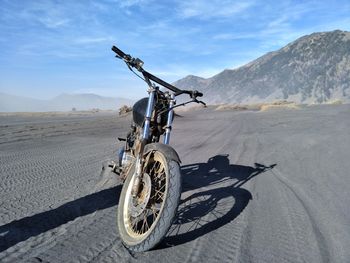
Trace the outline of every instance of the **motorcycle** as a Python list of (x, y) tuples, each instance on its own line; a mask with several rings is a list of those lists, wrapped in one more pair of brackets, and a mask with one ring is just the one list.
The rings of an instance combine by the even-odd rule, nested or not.
[[(207, 106), (203, 101), (197, 100), (204, 95), (196, 90), (182, 90), (164, 81), (143, 69), (144, 62), (125, 53), (113, 45), (112, 50), (116, 53), (116, 57), (123, 60), (131, 71), (146, 82), (148, 86), (148, 97), (141, 99), (134, 104), (132, 112), (133, 120), (130, 130), (125, 138), (117, 138), (121, 141), (125, 141), (125, 145), (119, 151), (118, 163), (112, 163), (113, 169), (123, 181), (123, 185), (119, 200), (117, 219), (118, 230), (124, 246), (132, 252), (140, 252), (152, 249), (165, 237), (176, 215), (181, 193), (181, 180), (180, 159), (176, 151), (169, 145), (175, 108), (191, 103), (199, 103)], [(176, 105), (176, 97), (183, 94), (190, 95), (190, 101)], [(158, 84), (167, 90), (161, 90)]]

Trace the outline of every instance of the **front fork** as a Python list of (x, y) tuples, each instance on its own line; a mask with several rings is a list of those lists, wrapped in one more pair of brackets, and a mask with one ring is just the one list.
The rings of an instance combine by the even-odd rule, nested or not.
[(175, 104), (175, 95), (173, 94), (171, 94), (171, 98), (170, 99), (168, 115), (167, 120), (167, 124), (165, 129), (164, 144), (169, 144), (170, 140), (170, 135), (172, 127), (173, 118), (174, 114), (174, 112), (173, 108)]
[(143, 156), (144, 148), (149, 138), (150, 128), (150, 124), (155, 102), (156, 88), (152, 86), (150, 86), (148, 103), (145, 116), (145, 120), (141, 143), (139, 152), (136, 158), (135, 176), (135, 180), (133, 185), (132, 192), (133, 197), (136, 197), (139, 189), (140, 181), (142, 172), (143, 162)]
[[(155, 102), (156, 88), (152, 87), (151, 89), (150, 87), (149, 98), (145, 118), (145, 122), (143, 132), (140, 149), (138, 156), (136, 158), (135, 176), (135, 180), (133, 185), (132, 192), (133, 197), (137, 196), (141, 179), (143, 164), (144, 160), (143, 159), (144, 146), (145, 147), (149, 139), (150, 134), (150, 124)], [(167, 124), (165, 130), (164, 140), (164, 144), (169, 144), (172, 125), (174, 113), (173, 107), (175, 104), (175, 96), (176, 95), (172, 94), (170, 99), (169, 108), (167, 119)]]

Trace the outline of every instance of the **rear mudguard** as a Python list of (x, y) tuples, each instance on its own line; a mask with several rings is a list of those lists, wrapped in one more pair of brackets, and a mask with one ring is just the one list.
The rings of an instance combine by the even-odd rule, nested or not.
[(176, 151), (170, 146), (166, 144), (158, 143), (150, 143), (145, 146), (144, 153), (145, 155), (152, 151), (158, 151), (162, 153), (165, 157), (171, 160), (173, 160), (179, 163), (180, 165), (181, 161)]

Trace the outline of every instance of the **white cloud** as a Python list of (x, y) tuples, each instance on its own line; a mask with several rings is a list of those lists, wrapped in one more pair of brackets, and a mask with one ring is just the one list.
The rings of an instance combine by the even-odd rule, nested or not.
[(298, 4), (289, 2), (282, 2), (276, 9), (276, 6), (268, 6), (265, 11), (266, 15), (263, 17), (262, 28), (255, 32), (255, 38), (260, 41), (259, 49), (265, 52), (275, 50), (302, 36), (312, 32), (313, 28), (306, 24), (301, 28), (296, 26), (297, 22), (304, 17), (312, 15), (317, 10), (321, 8), (316, 2), (303, 2)]
[(216, 18), (225, 18), (230, 17), (234, 15), (239, 14), (254, 5), (253, 1), (240, 2), (236, 2), (227, 0), (222, 1), (218, 0), (213, 0), (209, 1), (203, 0), (194, 0), (192, 1), (182, 1), (179, 3), (178, 14), (180, 17), (185, 18), (197, 17), (201, 19)]
[(24, 19), (27, 23), (31, 23), (35, 22), (40, 24), (50, 29), (57, 28), (67, 25), (71, 20), (68, 16), (66, 11), (66, 7), (62, 5), (56, 5), (50, 1), (45, 2), (35, 2), (22, 9), (18, 14), (19, 18)]
[(147, 0), (122, 0), (121, 2), (120, 0), (120, 5), (122, 8), (126, 8), (139, 5), (143, 4), (149, 1)]
[(68, 24), (70, 20), (66, 18), (52, 17), (47, 16), (47, 17), (38, 18), (38, 21), (48, 28), (57, 28)]
[(236, 33), (223, 33), (215, 35), (213, 37), (214, 40), (233, 40), (244, 39), (248, 39), (255, 38), (257, 34), (244, 32), (243, 33), (239, 32)]
[(106, 42), (111, 43), (114, 39), (111, 37), (83, 37), (75, 39), (75, 43), (82, 44), (91, 44), (102, 43)]

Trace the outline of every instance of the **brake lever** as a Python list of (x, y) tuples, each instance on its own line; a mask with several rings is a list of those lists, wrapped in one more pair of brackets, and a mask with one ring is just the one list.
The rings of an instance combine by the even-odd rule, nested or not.
[(202, 101), (199, 101), (197, 102), (201, 104), (205, 107), (207, 107), (206, 103)]
[(205, 108), (207, 106), (206, 103), (205, 103), (202, 101), (200, 101), (196, 99), (193, 100), (193, 101), (199, 104), (202, 104)]
[(128, 63), (131, 62), (132, 58), (130, 55), (125, 55), (125, 57), (119, 56), (118, 54), (114, 56), (116, 57), (116, 58), (124, 60), (124, 62)]
[(187, 104), (194, 102), (204, 105), (204, 107), (208, 107), (205, 105), (207, 104), (202, 101), (200, 101), (196, 99), (192, 99), (192, 100), (176, 105), (170, 108), (164, 110), (158, 113), (160, 115), (164, 113), (165, 112), (167, 112), (181, 106), (185, 106)]

